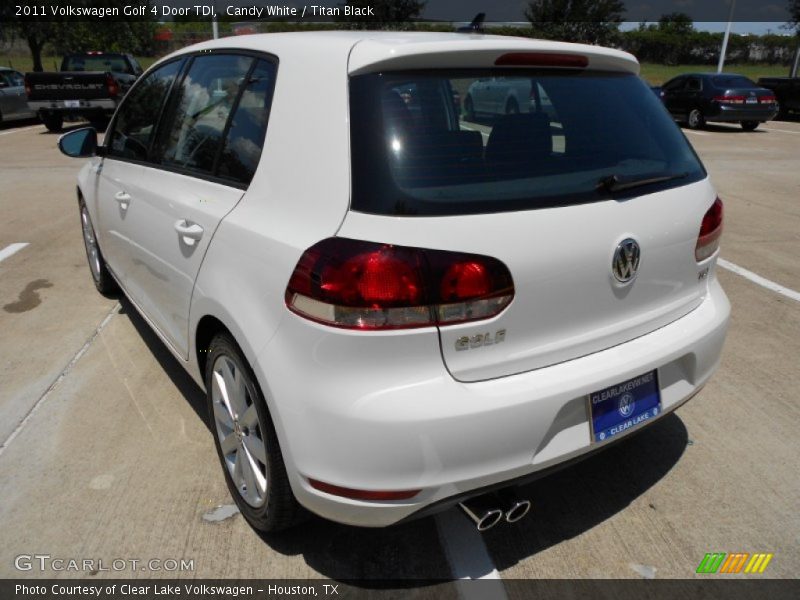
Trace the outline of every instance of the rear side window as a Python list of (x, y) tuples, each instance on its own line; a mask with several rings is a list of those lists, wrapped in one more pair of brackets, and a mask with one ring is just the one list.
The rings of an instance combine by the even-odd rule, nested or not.
[(173, 82), (184, 61), (177, 60), (156, 69), (142, 78), (128, 94), (118, 111), (108, 137), (107, 145), (111, 157), (145, 161), (148, 157), (148, 153), (162, 107)]
[(243, 86), (241, 97), (229, 124), (217, 170), (218, 177), (248, 184), (252, 178), (260, 158), (265, 136), (268, 119), (275, 74), (275, 64), (264, 60), (259, 60)]
[(71, 71), (84, 72), (82, 71), (118, 72), (128, 74), (133, 74), (132, 69), (125, 57), (121, 55), (101, 54), (95, 55), (85, 55), (69, 56), (65, 58), (62, 64), (62, 71)]
[(726, 76), (716, 76), (711, 79), (715, 87), (722, 88), (749, 88), (756, 87), (755, 83), (746, 77), (733, 75)]
[[(350, 80), (352, 172), (352, 209), (363, 212), (391, 215), (454, 215), (522, 210), (585, 203), (628, 194), (644, 194), (704, 179), (705, 171), (689, 145), (656, 96), (634, 74), (540, 70), (455, 70), (367, 74), (354, 77)], [(625, 181), (647, 180), (656, 182), (612, 192), (602, 183), (613, 176)]]

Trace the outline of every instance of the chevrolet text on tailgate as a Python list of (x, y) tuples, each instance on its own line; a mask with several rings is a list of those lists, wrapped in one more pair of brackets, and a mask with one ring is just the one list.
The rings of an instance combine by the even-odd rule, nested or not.
[(480, 530), (522, 518), (532, 505), (517, 493), (520, 484), (603, 448), (675, 410), (703, 387), (718, 365), (729, 319), (730, 306), (715, 274), (724, 211), (701, 163), (658, 99), (638, 78), (638, 64), (630, 54), (599, 47), (481, 35), (417, 33), (328, 32), (258, 35), (217, 40), (186, 48), (161, 60), (142, 76), (119, 106), (101, 147), (92, 128), (70, 132), (58, 142), (66, 155), (91, 157), (78, 176), (78, 204), (91, 275), (100, 293), (121, 289), (198, 383), (204, 386), (222, 470), (234, 500), (253, 527), (267, 531), (290, 527), (306, 509), (336, 522), (382, 527), (460, 504)]

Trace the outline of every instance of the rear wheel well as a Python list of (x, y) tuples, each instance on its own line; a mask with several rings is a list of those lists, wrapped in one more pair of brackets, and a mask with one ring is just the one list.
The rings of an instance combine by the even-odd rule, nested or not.
[(196, 349), (197, 359), (201, 377), (205, 378), (206, 361), (210, 344), (213, 339), (217, 334), (225, 332), (233, 337), (231, 332), (220, 320), (215, 317), (210, 315), (206, 315), (200, 319), (196, 332)]

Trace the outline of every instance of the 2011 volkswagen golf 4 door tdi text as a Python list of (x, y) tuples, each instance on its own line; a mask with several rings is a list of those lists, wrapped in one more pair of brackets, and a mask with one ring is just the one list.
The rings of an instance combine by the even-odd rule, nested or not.
[[(463, 502), (483, 528), (520, 517), (528, 505), (486, 507), (489, 491), (509, 489), (552, 468), (595, 451), (662, 417), (696, 394), (716, 369), (727, 328), (730, 307), (714, 273), (724, 212), (703, 166), (656, 96), (637, 78), (638, 62), (626, 53), (597, 47), (481, 35), (409, 33), (332, 32), (246, 36), (201, 43), (165, 57), (140, 78), (116, 112), (101, 146), (91, 128), (63, 135), (59, 146), (69, 155), (91, 157), (78, 177), (78, 205), (92, 277), (101, 293), (120, 288), (207, 394), (210, 422), (227, 485), (247, 520), (261, 531), (286, 528), (306, 509), (331, 520), (366, 526), (385, 526)], [(514, 105), (491, 91), (525, 90)]]

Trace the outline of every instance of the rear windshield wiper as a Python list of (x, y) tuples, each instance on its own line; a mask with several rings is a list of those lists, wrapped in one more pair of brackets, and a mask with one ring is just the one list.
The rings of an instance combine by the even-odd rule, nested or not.
[(603, 190), (610, 192), (616, 192), (658, 183), (684, 178), (688, 176), (688, 172), (682, 172), (684, 173), (659, 175), (649, 175), (632, 177), (628, 176), (612, 175), (600, 179), (596, 187), (598, 191)]

